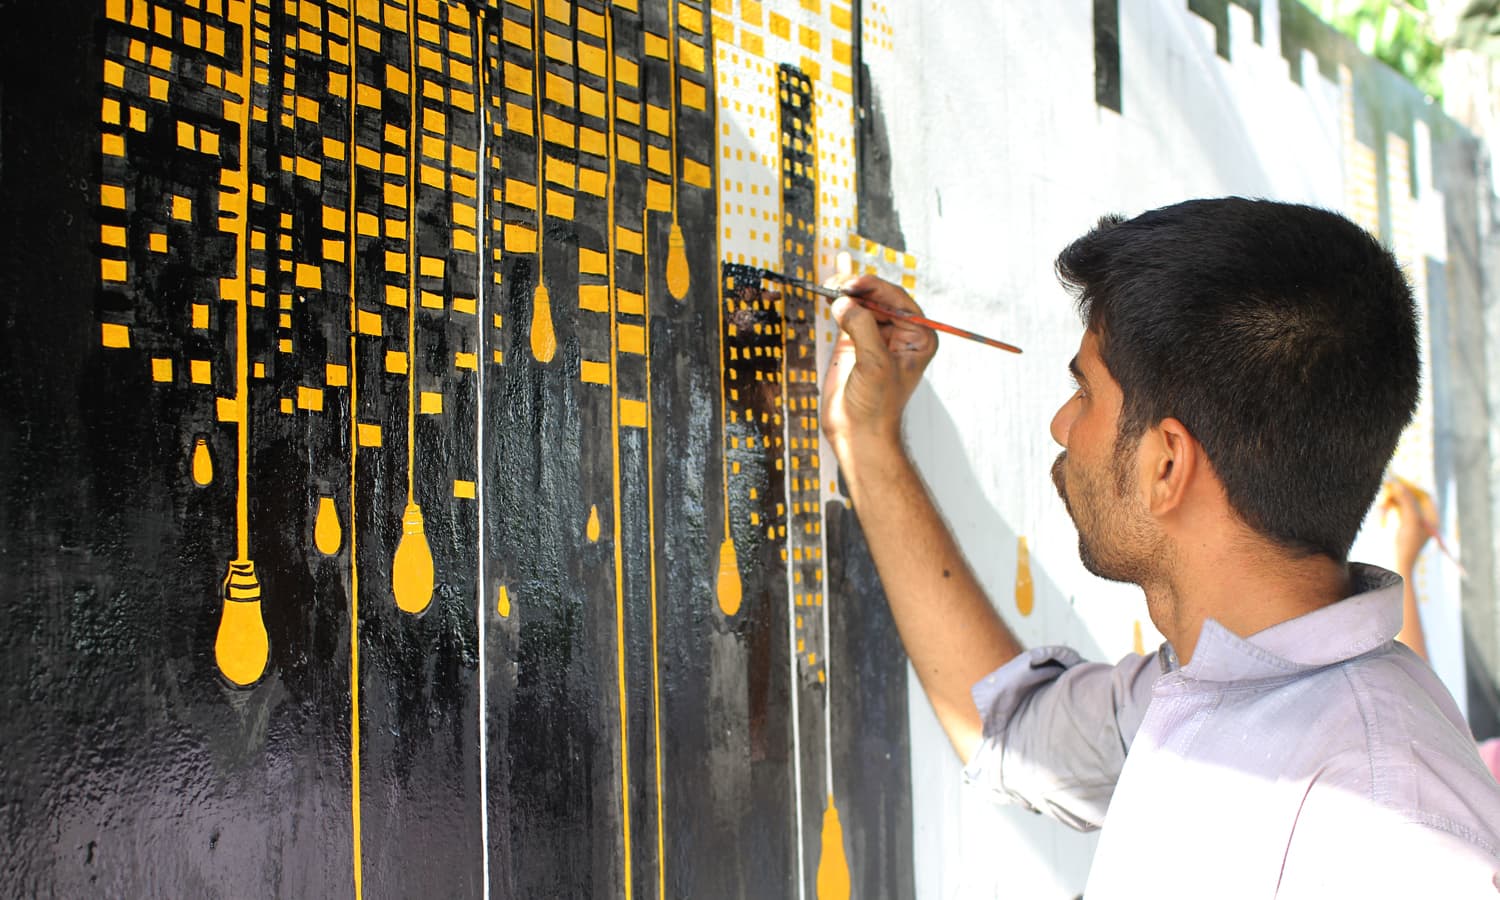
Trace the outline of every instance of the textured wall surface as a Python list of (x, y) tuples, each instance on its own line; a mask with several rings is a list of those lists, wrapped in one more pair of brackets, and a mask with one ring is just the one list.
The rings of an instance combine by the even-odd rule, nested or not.
[(470, 3), (414, 0), (82, 0), (4, 8), (0, 105), (0, 292), (4, 297), (3, 569), (5, 742), (2, 893), (135, 896), (908, 896), (913, 891), (906, 670), (858, 529), (818, 448), (817, 365), (832, 328), (816, 296), (763, 279), (767, 268), (810, 279), (831, 271), (835, 246), (912, 283), (916, 261), (853, 234), (853, 14), (847, 3), (771, 4), (732, 24), (698, 3)]
[[(1417, 287), (1430, 366), (1420, 412), (1392, 470), (1432, 490), (1470, 577), (1429, 553), (1418, 574), (1437, 671), (1464, 700), (1464, 643), (1495, 645), (1483, 286), (1481, 150), (1421, 96), (1287, 0), (916, 4), (834, 1), (61, 0), (0, 7), (0, 610), (4, 614), (0, 893), (10, 896), (1076, 897), (1094, 840), (971, 794), (903, 658), (853, 512), (819, 443), (817, 379), (834, 331), (820, 299), (772, 275), (825, 279), (838, 252), (909, 287), (933, 315), (1023, 345), (1020, 358), (947, 339), (908, 417), (909, 440), (932, 490), (1006, 619), (1028, 643), (1067, 643), (1108, 660), (1159, 642), (1136, 592), (1087, 576), (1046, 470), (1056, 452), (1047, 432), (1081, 328), (1050, 270), (1054, 254), (1102, 214), (1233, 192), (1341, 208), (1394, 247)], [(1389, 563), (1390, 535), (1372, 520), (1355, 555)]]

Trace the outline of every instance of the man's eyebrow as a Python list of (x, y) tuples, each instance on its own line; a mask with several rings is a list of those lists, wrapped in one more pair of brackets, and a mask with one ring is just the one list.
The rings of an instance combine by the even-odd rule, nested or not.
[(1073, 377), (1081, 384), (1087, 384), (1087, 379), (1078, 363), (1076, 355), (1068, 362), (1068, 367)]

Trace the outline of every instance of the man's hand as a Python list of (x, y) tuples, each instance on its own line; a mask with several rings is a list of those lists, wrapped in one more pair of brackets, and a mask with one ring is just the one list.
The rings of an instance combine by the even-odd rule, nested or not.
[[(843, 330), (824, 383), (821, 421), (837, 457), (906, 652), (955, 750), (965, 763), (972, 758), (982, 739), (982, 721), (970, 691), (977, 681), (1022, 651), (984, 594), (901, 444), (901, 415), (937, 348), (937, 335), (929, 329), (872, 312), (845, 295), (832, 308)], [(875, 277), (865, 276), (844, 283), (845, 291), (893, 309), (921, 312), (905, 291)]]
[[(843, 332), (834, 350), (825, 382), (821, 411), (823, 427), (839, 459), (847, 465), (850, 453), (870, 444), (882, 449), (900, 448), (902, 412), (937, 349), (937, 334), (930, 329), (872, 312), (847, 295), (834, 302), (832, 310)], [(891, 308), (920, 313), (920, 309), (903, 289), (867, 274), (844, 283), (846, 293), (875, 301)]]

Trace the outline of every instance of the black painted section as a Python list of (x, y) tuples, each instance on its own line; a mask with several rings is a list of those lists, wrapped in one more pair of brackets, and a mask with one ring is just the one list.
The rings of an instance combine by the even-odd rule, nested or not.
[(885, 110), (863, 58), (861, 2), (852, 3), (853, 40), (853, 76), (855, 112), (856, 188), (856, 232), (897, 250), (906, 250), (898, 211), (895, 207), (892, 193), (890, 133)]
[[(6, 766), (0, 776), (0, 825), (10, 852), (0, 870), (3, 896), (352, 896), (357, 869), (366, 896), (480, 896), (511, 897), (616, 895), (629, 869), (634, 897), (786, 897), (799, 886), (791, 696), (801, 697), (805, 886), (814, 888), (824, 796), (823, 665), (834, 668), (834, 783), (857, 897), (911, 894), (904, 668), (887, 619), (864, 614), (879, 586), (861, 546), (845, 538), (823, 558), (807, 554), (824, 525), (815, 478), (789, 484), (789, 465), (816, 468), (812, 298), (763, 295), (760, 276), (718, 266), (716, 192), (622, 161), (606, 197), (558, 181), (575, 215), (543, 215), (500, 187), (537, 182), (538, 135), (512, 126), (508, 104), (607, 133), (610, 123), (575, 104), (506, 86), (506, 63), (537, 76), (537, 49), (504, 39), (504, 21), (598, 47), (582, 16), (605, 15), (617, 55), (640, 66), (639, 86), (614, 85), (623, 98), (672, 108), (677, 77), (706, 87), (706, 111), (675, 104), (677, 176), (688, 158), (716, 171), (711, 40), (647, 3), (639, 14), (591, 0), (539, 25), (525, 5), (419, 7), (414, 49), (400, 20), (358, 21), (378, 36), (378, 49), (271, 0), (250, 36), (268, 66), (248, 135), (249, 227), (266, 235), (246, 250), (257, 301), (247, 305), (249, 380), (248, 526), (271, 653), (265, 674), (248, 689), (228, 684), (214, 659), (227, 563), (236, 555), (235, 423), (220, 420), (220, 400), (235, 394), (235, 303), (219, 300), (220, 280), (234, 274), (235, 244), (219, 220), (221, 169), (238, 165), (238, 125), (225, 119), (223, 88), (203, 87), (209, 65), (237, 66), (244, 36), (230, 26), (217, 63), (183, 41), (181, 20), (202, 10), (173, 0), (173, 38), (103, 19), (103, 3), (69, 0), (0, 11), (0, 534)], [(148, 101), (145, 127), (101, 126), (102, 67), (147, 39), (172, 45), (169, 99)], [(806, 633), (835, 657), (804, 666), (789, 650), (788, 577), (816, 583), (849, 553), (832, 635)], [(432, 605), (416, 616), (395, 607), (390, 569), (403, 529), (411, 448), (411, 499), (421, 506), (436, 573)], [(645, 232), (645, 254), (615, 249), (614, 285), (645, 297), (646, 309), (600, 313), (580, 307), (580, 289), (606, 280), (580, 270), (581, 248), (607, 253), (610, 202), (618, 224)], [(610, 387), (582, 381), (582, 363), (604, 360), (621, 324), (646, 328), (650, 356), (619, 354), (618, 395), (648, 403), (651, 427), (614, 429)], [(647, 179), (674, 180), (692, 287), (680, 301), (665, 286), (671, 212), (645, 209)], [(438, 92), (404, 93), (412, 49), (450, 52), (467, 40), (477, 49), (486, 89), (452, 70), (420, 69)], [(731, 528), (744, 588), (740, 612), (726, 617), (714, 601), (728, 459)], [(529, 344), (539, 270), (549, 288), (557, 354), (541, 363)], [(646, 33), (704, 48), (705, 72), (646, 55)], [(787, 209), (816, 220), (810, 131)], [(605, 78), (543, 53), (542, 69), (579, 89), (607, 90)], [(416, 395), (441, 394), (441, 412), (416, 413), (410, 448), (411, 383), (386, 353), (405, 352)], [(218, 157), (178, 146), (178, 120), (219, 134)], [(316, 547), (319, 505), (326, 497), (338, 514), (342, 537), (327, 555)], [(462, 249), (454, 200), (477, 203), (478, 253)], [(608, 160), (579, 148), (549, 143), (547, 157), (597, 172)], [(118, 100), (147, 98), (150, 60), (130, 63)], [(541, 253), (504, 249), (507, 223), (537, 229)], [(129, 281), (102, 290), (99, 259), (128, 255)], [(194, 485), (190, 458), (199, 437), (213, 456), (214, 479)], [(671, 153), (670, 138), (618, 120), (617, 132)], [(101, 322), (130, 325), (130, 348), (101, 347)], [(625, 741), (621, 739), (618, 615), (624, 622)], [(125, 209), (101, 207), (101, 183), (127, 187)], [(125, 251), (100, 244), (102, 224), (126, 228)], [(101, 130), (124, 137), (124, 157), (101, 155)], [(442, 272), (405, 269), (407, 252), (442, 261)], [(173, 358), (172, 381), (152, 381), (150, 358)], [(480, 149), (480, 182), (451, 151)], [(409, 169), (433, 170), (404, 203)], [(191, 359), (211, 362), (207, 384), (189, 378)], [(171, 194), (192, 200), (188, 220), (173, 217)], [(379, 442), (356, 442), (356, 425), (379, 425)], [(629, 768), (630, 816), (623, 814), (622, 754)], [(168, 253), (147, 249), (154, 231), (166, 233)], [(349, 333), (356, 321), (377, 321), (379, 334)], [(353, 846), (356, 768), (361, 845)], [(796, 256), (811, 270), (811, 235)], [(737, 394), (721, 407), (721, 376)], [(348, 46), (341, 61), (318, 46)]]
[(1262, 43), (1263, 33), (1262, 27), (1261, 0), (1188, 0), (1189, 10), (1210, 22), (1215, 27), (1216, 51), (1219, 56), (1226, 59), (1230, 59), (1229, 8), (1231, 4), (1239, 6), (1251, 14), (1253, 21), (1253, 39), (1257, 44)]
[(1094, 0), (1092, 22), (1094, 43), (1095, 103), (1118, 112), (1122, 112), (1122, 94), (1119, 26), (1119, 0)]
[(839, 799), (850, 868), (851, 898), (905, 898), (915, 896), (912, 840), (910, 741), (908, 726), (906, 657), (856, 517), (844, 503), (834, 501), (825, 508), (828, 557), (828, 601), (831, 613), (830, 653), (833, 676), (831, 693), (835, 794)]

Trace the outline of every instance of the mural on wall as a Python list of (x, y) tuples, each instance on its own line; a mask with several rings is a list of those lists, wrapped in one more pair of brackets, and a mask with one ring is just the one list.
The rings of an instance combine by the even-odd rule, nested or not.
[[(115, 891), (481, 896), (907, 896), (912, 890), (905, 663), (831, 459), (819, 453), (818, 370), (835, 331), (823, 300), (762, 277), (830, 278), (839, 250), (914, 287), (917, 260), (860, 237), (855, 226), (854, 17), (849, 3), (458, 2), (454, 0), (83, 0), (33, 15), (32, 33), (72, 35), (71, 78), (94, 108), (60, 127), (89, 151), (57, 164), (91, 186), (77, 218), (94, 223), (89, 271), (48, 286), (66, 321), (91, 336), (73, 427), (84, 450), (61, 468), (89, 497), (66, 522), (89, 561), (60, 572), (48, 514), (24, 527), (27, 565), (90, 596), (91, 654), (44, 647), (39, 707), (67, 710), (22, 741), (19, 760), (108, 731), (102, 762), (35, 768), (17, 808), (86, 844), (83, 857), (36, 845), (35, 860), (6, 877), (19, 891), (96, 884)], [(59, 797), (44, 786), (61, 772), (111, 790)], [(6, 501), (21, 506), (31, 484), (18, 476)], [(82, 679), (102, 688), (66, 695)]]
[[(963, 3), (917, 32), (920, 10), (854, 0), (388, 0), (66, 0), (5, 10), (0, 36), (0, 412), (0, 573), (7, 765), (0, 773), (0, 823), (13, 851), (0, 873), (6, 894), (112, 895), (874, 897), (984, 890), (996, 853), (1035, 895), (1075, 896), (1087, 860), (1040, 820), (987, 828), (935, 780), (958, 777), (945, 738), (908, 699), (905, 661), (835, 466), (820, 444), (817, 378), (836, 330), (824, 302), (795, 283), (833, 277), (840, 252), (936, 304), (968, 304), (1044, 346), (1078, 327), (1064, 303), (1030, 302), (1029, 258), (1098, 216), (1199, 190), (1301, 190), (1344, 209), (1396, 247), (1423, 299), (1431, 348), (1480, 342), (1478, 266), (1462, 243), (1477, 233), (1471, 144), (1435, 110), (1310, 18), (1295, 1), (1211, 0), (1141, 7), (1100, 0), (1081, 8)], [(1078, 602), (1057, 554), (1074, 555), (1047, 482), (985, 497), (981, 474), (957, 520), (1000, 548), (980, 563), (998, 607), (1028, 639), (1077, 625), (1106, 657), (1160, 641), (1139, 608)], [(1456, 433), (1453, 375), (1441, 366), (1397, 466), (1420, 483), (1434, 468), (1447, 497), (1485, 496), (1483, 439)], [(1019, 391), (985, 453), (1024, 460), (1037, 441), (1010, 421), (1058, 388), (1056, 364), (1037, 382), (1014, 364), (978, 386), (944, 380), (955, 350), (934, 366), (934, 390), (961, 408), (964, 390)], [(1003, 71), (961, 108), (938, 95), (984, 67)], [(1448, 503), (1449, 535), (1490, 533), (1474, 506)], [(1458, 590), (1446, 569), (1427, 565), (1424, 596), (1445, 605)], [(965, 28), (990, 38), (967, 63), (947, 49)], [(1465, 596), (1493, 580), (1471, 539)], [(899, 108), (944, 127), (890, 131), (885, 113)], [(925, 133), (975, 132), (966, 155)], [(1267, 137), (1291, 121), (1293, 167)], [(1056, 166), (1095, 163), (1070, 194)], [(943, 427), (914, 441), (963, 440)], [(998, 230), (972, 228), (976, 204)]]

